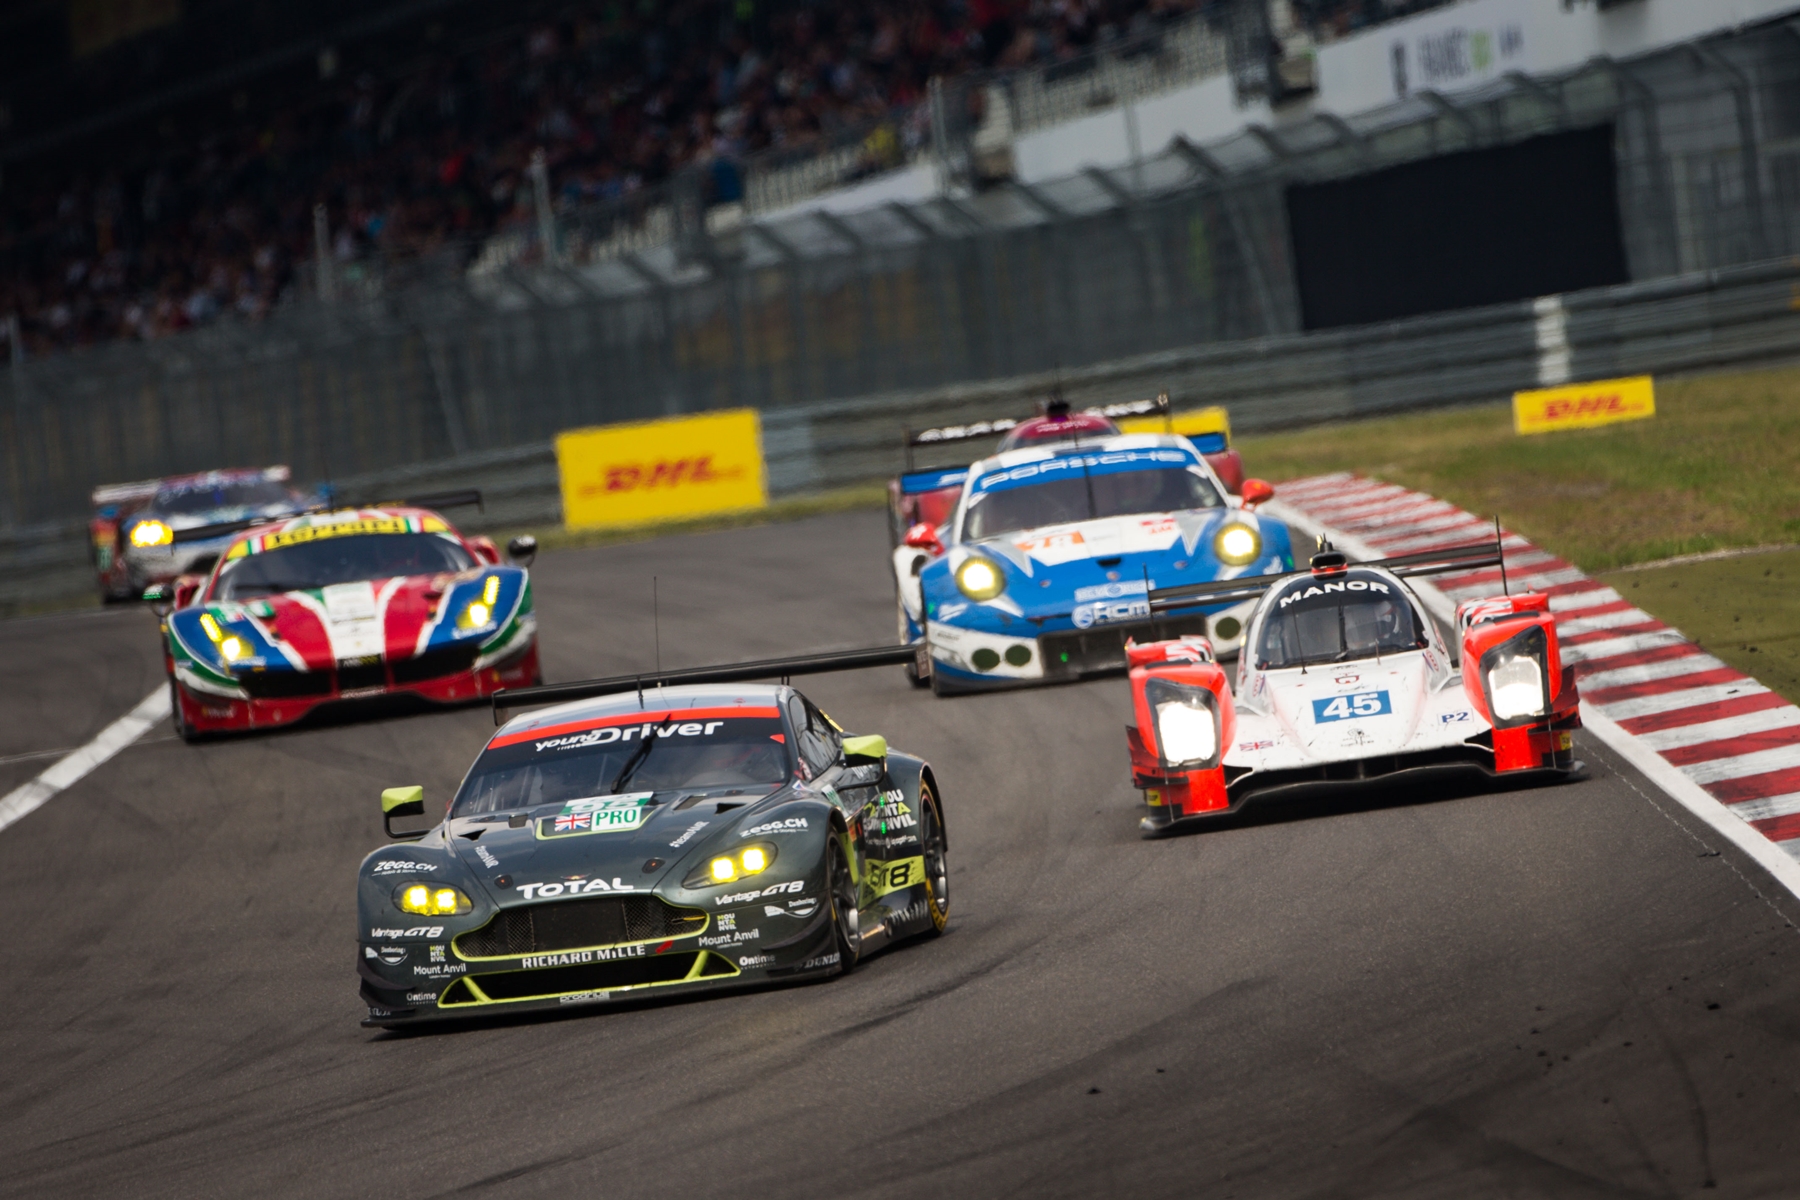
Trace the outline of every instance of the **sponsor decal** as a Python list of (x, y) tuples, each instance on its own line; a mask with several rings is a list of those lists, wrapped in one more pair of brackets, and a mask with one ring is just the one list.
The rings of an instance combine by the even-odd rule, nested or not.
[(924, 862), (922, 856), (892, 862), (872, 861), (866, 864), (864, 880), (866, 890), (871, 899), (921, 883), (924, 877)]
[(438, 996), (438, 992), (408, 992), (406, 998), (409, 1003), (435, 1003)]
[(444, 979), (465, 973), (468, 969), (467, 964), (415, 964), (411, 971), (415, 977), (429, 979)]
[(491, 869), (499, 868), (499, 860), (486, 847), (477, 842), (475, 846), (475, 852), (484, 864)]
[(381, 860), (371, 866), (371, 875), (385, 875), (427, 872), (433, 872), (439, 869), (439, 865), (405, 860)]
[(837, 965), (840, 958), (839, 953), (834, 951), (830, 954), (806, 960), (801, 965), (801, 970), (823, 968)]
[[(1113, 600), (1130, 596), (1144, 596), (1147, 592), (1147, 586), (1144, 580), (1128, 580), (1093, 586), (1079, 587), (1074, 590), (1073, 600), (1077, 603), (1105, 600)], [(1173, 520), (1169, 520), (1170, 528)]]
[(880, 794), (877, 798), (878, 802), (863, 813), (859, 820), (863, 828), (884, 834), (894, 830), (916, 827), (917, 821), (910, 808), (905, 802), (899, 789)]
[(709, 822), (702, 820), (696, 822), (683, 831), (681, 835), (669, 844), (671, 848), (679, 848), (691, 839), (694, 835), (707, 826)]
[(718, 915), (715, 919), (715, 927), (722, 931), (728, 931), (735, 930), (736, 913), (725, 913)]
[(1161, 464), (1185, 465), (1193, 461), (1187, 453), (1172, 449), (1148, 449), (1129, 451), (1114, 451), (1095, 454), (1077, 454), (1063, 455), (984, 475), (977, 481), (974, 491), (983, 492), (1004, 484), (1025, 482), (1042, 477), (1068, 477), (1072, 472), (1076, 475), (1098, 468)]
[(866, 847), (871, 850), (885, 851), (918, 845), (918, 839), (916, 835), (898, 835), (896, 836), (869, 836), (864, 839)]
[(372, 928), (369, 935), (374, 938), (402, 938), (413, 937), (432, 938), (441, 937), (444, 926), (416, 926), (408, 928)]
[(547, 899), (563, 895), (577, 895), (599, 892), (615, 891), (630, 892), (640, 890), (632, 885), (624, 884), (618, 877), (614, 877), (610, 885), (603, 879), (584, 880), (578, 879), (565, 882), (548, 882), (517, 885), (515, 889), (526, 899)]
[(604, 1001), (610, 999), (610, 991), (590, 991), (559, 996), (559, 1004), (571, 1004)]
[(640, 725), (610, 725), (539, 741), (534, 744), (534, 751), (576, 749), (630, 741), (634, 738), (654, 737), (708, 737), (727, 722), (721, 720), (681, 722), (658, 726), (655, 722), (646, 722)]
[(1444, 713), (1439, 716), (1440, 723), (1444, 725), (1465, 723), (1470, 721), (1472, 713), (1465, 711), (1458, 711), (1460, 712)]
[(799, 832), (809, 828), (808, 819), (804, 817), (792, 817), (766, 822), (740, 832), (740, 838), (772, 834)]
[(1578, 384), (1556, 388), (1521, 391), (1514, 394), (1514, 420), (1516, 433), (1533, 434), (1568, 428), (1584, 427), (1652, 417), (1655, 411), (1653, 378), (1648, 375)]
[(737, 931), (729, 935), (723, 934), (711, 937), (701, 937), (698, 944), (704, 948), (726, 946), (759, 939), (761, 930), (756, 930)]
[(639, 828), (649, 815), (648, 801), (652, 793), (645, 792), (619, 796), (596, 797), (568, 801), (559, 815), (539, 820), (538, 834), (540, 838), (596, 833), (627, 832)]
[(1380, 690), (1312, 700), (1314, 722), (1318, 724), (1392, 714), (1388, 690)]
[(645, 945), (630, 945), (523, 957), (520, 961), (520, 969), (532, 969), (643, 957), (648, 953)]
[(1076, 605), (1071, 614), (1071, 618), (1076, 628), (1085, 629), (1098, 625), (1144, 619), (1151, 615), (1148, 599), (1127, 601), (1103, 602)]
[(1241, 752), (1255, 752), (1271, 748), (1276, 744), (1271, 738), (1239, 743), (1237, 748)]
[(442, 963), (446, 961), (446, 947), (441, 944), (434, 944), (429, 947), (429, 962)]
[(1344, 686), (1353, 685), (1359, 681), (1360, 676), (1355, 674), (1349, 674), (1334, 678), (1335, 685)]
[(407, 948), (402, 946), (383, 946), (374, 955), (383, 963), (390, 966), (398, 965), (408, 957), (409, 952)]
[(751, 902), (767, 896), (788, 893), (797, 893), (803, 888), (803, 881), (797, 880), (787, 883), (777, 883), (763, 889), (720, 896), (715, 898), (715, 907)]
[(569, 813), (565, 812), (552, 819), (552, 831), (559, 834), (586, 831), (591, 831), (593, 827), (593, 813)]
[(1391, 591), (1387, 584), (1378, 581), (1356, 580), (1347, 581), (1310, 585), (1302, 589), (1297, 588), (1280, 597), (1279, 606), (1283, 608), (1296, 601), (1329, 594), (1335, 592), (1371, 592), (1390, 595)]
[(764, 905), (764, 913), (765, 917), (786, 916), (798, 918), (809, 918), (818, 910), (819, 900), (813, 897), (804, 897), (789, 901), (785, 907), (770, 905)]
[(753, 968), (765, 966), (774, 962), (776, 958), (772, 955), (759, 955), (757, 956), (744, 956), (738, 960), (740, 968)]

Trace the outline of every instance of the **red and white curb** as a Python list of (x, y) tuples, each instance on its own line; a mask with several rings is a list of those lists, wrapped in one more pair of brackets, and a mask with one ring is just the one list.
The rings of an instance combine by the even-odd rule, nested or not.
[[(1564, 662), (1574, 664), (1582, 693), (1582, 714), (1586, 728), (1665, 791), (1745, 851), (1800, 897), (1800, 709), (1715, 657), (1581, 570), (1509, 532), (1503, 538), (1509, 589), (1546, 592), (1557, 621)], [(1423, 493), (1344, 472), (1290, 481), (1263, 510), (1309, 538), (1324, 533), (1354, 558), (1371, 559), (1476, 542), (1492, 536), (1492, 523)], [(1447, 623), (1457, 602), (1501, 593), (1500, 570), (1492, 568), (1416, 581), (1421, 598)], [(1296, 539), (1296, 558), (1304, 558), (1304, 543)]]

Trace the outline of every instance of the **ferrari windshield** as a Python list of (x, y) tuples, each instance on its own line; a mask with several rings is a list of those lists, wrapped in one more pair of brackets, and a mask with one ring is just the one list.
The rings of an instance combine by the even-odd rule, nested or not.
[(984, 489), (990, 478), (981, 480), (969, 496), (963, 520), (962, 539), (973, 541), (1032, 528), (1143, 513), (1161, 513), (1222, 506), (1223, 502), (1210, 480), (1196, 468), (1158, 465), (1123, 471), (1080, 470), (1077, 462), (1076, 470), (1016, 486)]
[(552, 728), (487, 750), (475, 764), (454, 801), (450, 816), (465, 817), (526, 809), (613, 794), (727, 787), (766, 788), (781, 785), (793, 773), (783, 726), (778, 716), (721, 719), (708, 713), (690, 719), (679, 711), (646, 713), (644, 721), (609, 717), (606, 724), (562, 733)]
[(165, 491), (156, 496), (152, 509), (159, 514), (171, 516), (187, 516), (203, 514), (221, 509), (266, 507), (272, 505), (292, 505), (293, 498), (285, 486), (275, 481), (258, 479), (234, 481)]
[(212, 598), (220, 600), (245, 600), (279, 593), (316, 589), (331, 585), (395, 577), (459, 572), (476, 566), (473, 556), (451, 537), (434, 533), (398, 533), (323, 537), (225, 561)]
[(1412, 607), (1394, 585), (1378, 578), (1356, 578), (1335, 581), (1303, 580), (1293, 584), (1273, 602), (1262, 629), (1258, 657), (1260, 668), (1271, 669), (1339, 662), (1419, 649), (1427, 643), (1415, 620)]

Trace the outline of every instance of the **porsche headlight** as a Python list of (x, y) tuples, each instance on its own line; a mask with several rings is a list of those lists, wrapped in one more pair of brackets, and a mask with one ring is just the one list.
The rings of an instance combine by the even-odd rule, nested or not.
[(458, 888), (436, 883), (414, 882), (401, 885), (394, 893), (394, 903), (401, 911), (413, 914), (429, 916), (458, 915), (471, 911), (472, 905), (469, 897)]
[(159, 520), (150, 519), (140, 522), (131, 530), (130, 539), (134, 547), (144, 548), (171, 544), (173, 540), (173, 531), (168, 525)]
[(1261, 539), (1257, 530), (1242, 524), (1230, 523), (1223, 526), (1216, 534), (1213, 543), (1216, 556), (1227, 565), (1242, 566), (1254, 561), (1260, 555)]
[(778, 852), (773, 844), (760, 842), (739, 848), (730, 853), (714, 856), (695, 869), (684, 881), (684, 887), (695, 888), (722, 885), (765, 872), (775, 861)]
[(1150, 679), (1145, 686), (1145, 697), (1154, 719), (1157, 749), (1163, 764), (1174, 770), (1211, 769), (1219, 758), (1220, 724), (1216, 697), (1209, 689), (1189, 686), (1165, 679)]
[(1005, 576), (997, 565), (984, 557), (972, 556), (959, 567), (955, 576), (957, 587), (969, 598), (978, 601), (987, 601), (998, 597), (1005, 589)]
[(1479, 667), (1494, 723), (1499, 727), (1509, 727), (1545, 717), (1548, 712), (1547, 642), (1542, 626), (1534, 625), (1481, 655)]

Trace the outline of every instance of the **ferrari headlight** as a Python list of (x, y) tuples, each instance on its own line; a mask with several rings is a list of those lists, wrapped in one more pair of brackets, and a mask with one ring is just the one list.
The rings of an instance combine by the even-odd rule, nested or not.
[(1487, 672), (1487, 684), (1496, 718), (1505, 721), (1522, 717), (1543, 715), (1546, 701), (1542, 680), (1543, 672), (1537, 661), (1529, 657), (1508, 655), (1502, 658), (1499, 663)]
[(1005, 579), (1001, 570), (992, 562), (984, 557), (972, 556), (959, 567), (955, 576), (957, 587), (969, 598), (978, 601), (988, 601), (997, 597), (1005, 590)]
[(394, 903), (401, 911), (413, 914), (429, 916), (458, 915), (471, 911), (471, 901), (460, 889), (442, 884), (423, 882), (401, 884), (394, 894)]
[(1216, 556), (1227, 565), (1242, 566), (1254, 561), (1261, 552), (1261, 539), (1258, 531), (1246, 525), (1231, 523), (1222, 527), (1215, 536), (1213, 544)]
[(730, 853), (712, 857), (692, 872), (684, 882), (684, 886), (692, 888), (722, 885), (765, 872), (772, 864), (777, 856), (775, 845), (768, 843), (756, 843), (738, 849)]
[(247, 651), (241, 639), (235, 636), (225, 636), (219, 644), (219, 648), (222, 655), (227, 662), (234, 662), (243, 657)]
[(1154, 719), (1157, 748), (1162, 762), (1170, 768), (1180, 770), (1209, 769), (1216, 764), (1219, 754), (1220, 725), (1216, 697), (1209, 689), (1183, 685), (1170, 680), (1150, 679), (1145, 686), (1145, 696)]
[(171, 544), (173, 540), (173, 531), (168, 525), (159, 520), (150, 519), (140, 522), (133, 529), (130, 535), (130, 540), (134, 546), (142, 548)]

